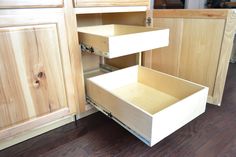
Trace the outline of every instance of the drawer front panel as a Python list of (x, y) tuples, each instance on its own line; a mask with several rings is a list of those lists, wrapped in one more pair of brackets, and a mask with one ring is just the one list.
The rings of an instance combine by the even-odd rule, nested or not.
[(157, 143), (180, 128), (203, 113), (205, 112), (207, 98), (208, 90), (207, 88), (204, 89), (190, 96), (170, 107), (156, 114), (153, 119), (152, 135), (151, 146), (155, 145)]
[(75, 4), (75, 7), (94, 7), (103, 6), (108, 7), (115, 6), (113, 7), (120, 6), (149, 6), (149, 0), (124, 0), (120, 1), (114, 0), (74, 0)]
[(46, 8), (59, 7), (63, 7), (63, 0), (1, 0), (0, 3), (0, 8)]

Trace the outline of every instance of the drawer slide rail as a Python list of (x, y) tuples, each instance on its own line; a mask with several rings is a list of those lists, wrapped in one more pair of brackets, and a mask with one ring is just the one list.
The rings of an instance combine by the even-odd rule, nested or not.
[(86, 98), (87, 103), (93, 106), (99, 111), (106, 115), (108, 117), (112, 119), (120, 125), (131, 133), (139, 139), (149, 146), (151, 146), (151, 145), (150, 141), (146, 139), (139, 134), (135, 131), (133, 130), (121, 121), (112, 115), (112, 113), (108, 111), (103, 107), (95, 103), (91, 98), (87, 97)]

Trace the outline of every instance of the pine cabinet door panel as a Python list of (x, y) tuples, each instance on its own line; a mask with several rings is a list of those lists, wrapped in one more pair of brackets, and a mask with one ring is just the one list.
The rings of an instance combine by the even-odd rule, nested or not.
[(26, 102), (24, 98), (23, 91), (20, 80), (20, 77), (18, 73), (17, 65), (15, 61), (15, 58), (14, 51), (11, 44), (10, 39), (6, 32), (0, 32), (0, 114), (0, 129), (8, 126), (12, 124), (20, 122), (28, 119), (28, 114)]
[[(44, 25), (34, 26), (6, 28), (4, 29), (7, 31), (6, 35), (8, 38), (12, 48), (16, 57), (16, 61), (18, 65), (18, 71), (19, 75), (23, 75), (21, 79), (22, 84), (22, 88), (25, 90), (29, 89), (31, 99), (33, 99), (27, 103), (34, 103), (34, 111), (30, 112), (35, 112), (35, 116), (37, 116), (52, 112), (65, 106), (67, 101), (66, 102), (66, 97), (65, 88), (62, 69), (62, 65), (60, 55), (60, 50), (58, 42), (58, 37), (57, 32), (56, 25), (50, 24), (52, 25)], [(28, 98), (29, 94), (25, 94), (26, 99), (30, 99)]]
[[(74, 89), (69, 51), (63, 10), (39, 10), (0, 10), (0, 94), (0, 122), (0, 139), (8, 137), (18, 133), (44, 124), (73, 113), (76, 111)], [(11, 131), (11, 135), (5, 132), (11, 128), (15, 128)], [(50, 116), (50, 120), (46, 118)], [(34, 126), (30, 124), (34, 122)]]
[(179, 63), (181, 51), (182, 36), (183, 30), (183, 19), (179, 18), (172, 19), (168, 18), (154, 18), (153, 23), (154, 27), (163, 28), (168, 28), (170, 29), (169, 46), (157, 49), (152, 50), (152, 68), (156, 70), (176, 76), (180, 75), (179, 74)]
[(24, 50), (22, 53), (27, 79), (29, 86), (31, 94), (35, 108), (36, 116), (51, 112), (66, 106), (66, 97), (64, 82), (63, 78), (62, 65), (60, 55), (60, 50), (58, 42), (58, 37), (57, 32), (56, 25), (43, 25), (41, 26), (29, 27), (24, 30), (17, 30), (11, 34), (13, 42), (16, 43), (18, 40), (18, 45), (16, 45), (18, 50)]
[(184, 19), (184, 23), (182, 43), (181, 52), (179, 73), (180, 77), (209, 87), (209, 95), (213, 95), (214, 88), (219, 59), (221, 44), (223, 39), (222, 38), (224, 31), (225, 19)]

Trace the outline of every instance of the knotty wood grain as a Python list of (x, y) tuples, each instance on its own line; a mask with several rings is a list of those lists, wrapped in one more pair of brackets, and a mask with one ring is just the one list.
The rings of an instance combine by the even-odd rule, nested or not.
[(13, 124), (18, 123), (24, 121), (28, 119), (28, 114), (26, 101), (23, 94), (23, 87), (21, 86), (20, 77), (17, 69), (17, 65), (15, 59), (14, 50), (13, 50), (9, 35), (5, 32), (0, 32), (0, 85), (0, 130)]

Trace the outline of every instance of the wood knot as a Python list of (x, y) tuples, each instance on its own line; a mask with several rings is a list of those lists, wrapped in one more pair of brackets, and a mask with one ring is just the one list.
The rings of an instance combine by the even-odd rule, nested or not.
[(33, 83), (33, 87), (35, 88), (39, 88), (40, 86), (40, 81), (39, 80), (35, 80)]
[(37, 77), (41, 79), (42, 78), (46, 75), (45, 74), (44, 72), (39, 72), (37, 76)]

